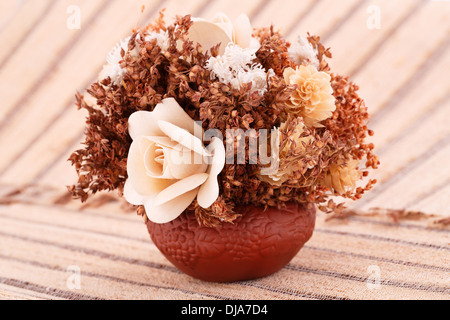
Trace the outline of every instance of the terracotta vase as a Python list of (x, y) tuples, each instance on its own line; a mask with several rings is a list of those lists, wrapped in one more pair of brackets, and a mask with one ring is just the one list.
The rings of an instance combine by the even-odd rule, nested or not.
[(217, 228), (210, 228), (198, 225), (194, 213), (184, 212), (178, 219), (166, 224), (157, 224), (147, 221), (147, 227), (153, 241), (158, 248), (167, 259), (180, 270), (188, 275), (201, 280), (215, 282), (228, 282), (248, 280), (270, 275), (284, 267), (299, 251), (312, 235), (315, 224), (315, 206), (311, 204), (288, 203), (286, 209), (280, 210), (271, 207), (265, 211), (260, 207), (246, 206), (239, 207), (235, 210), (243, 215), (232, 224), (226, 223)]

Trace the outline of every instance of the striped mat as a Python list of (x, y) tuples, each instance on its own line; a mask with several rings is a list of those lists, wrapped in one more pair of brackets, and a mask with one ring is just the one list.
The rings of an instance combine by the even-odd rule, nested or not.
[(202, 282), (181, 273), (166, 260), (151, 241), (141, 218), (127, 210), (121, 200), (105, 195), (83, 207), (65, 197), (59, 197), (53, 189), (36, 186), (21, 190), (13, 190), (4, 198), (8, 203), (8, 209), (0, 212), (0, 237), (1, 241), (0, 258), (0, 297), (7, 299), (215, 299), (223, 300), (238, 299), (448, 299), (450, 295), (450, 279), (449, 230), (443, 227), (440, 219), (416, 216), (400, 218), (381, 213), (362, 216), (336, 217), (319, 214), (313, 237), (300, 252), (285, 268), (271, 276), (256, 280), (225, 284)]

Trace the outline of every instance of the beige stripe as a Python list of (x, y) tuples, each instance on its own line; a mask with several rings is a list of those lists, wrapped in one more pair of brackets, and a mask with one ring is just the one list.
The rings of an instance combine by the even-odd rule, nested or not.
[(283, 5), (280, 5), (280, 2), (276, 1), (271, 1), (267, 3), (267, 5), (259, 7), (259, 12), (254, 15), (251, 19), (252, 25), (255, 27), (265, 27), (271, 24), (275, 27), (280, 30), (283, 35), (287, 35), (289, 29), (293, 28), (310, 10), (312, 6), (316, 5), (320, 0), (317, 1), (311, 0), (300, 1), (296, 0), (283, 0)]
[[(298, 24), (302, 22), (320, 3), (320, 2), (324, 0), (318, 0), (314, 1), (310, 1), (309, 3), (306, 3), (308, 6), (295, 15), (295, 20), (293, 20), (297, 23), (291, 25), (287, 27), (283, 34), (286, 39), (291, 39), (293, 42), (294, 40), (292, 39), (296, 38), (301, 35), (301, 36), (305, 36), (303, 31), (302, 33), (294, 34), (294, 30), (298, 30)], [(265, 25), (267, 21), (264, 21), (263, 25)], [(287, 14), (291, 16), (291, 13)]]
[[(346, 274), (329, 272), (327, 271), (310, 269), (306, 269), (302, 267), (294, 266), (290, 265), (289, 268), (299, 271), (307, 271), (319, 274), (330, 276), (357, 281), (365, 281), (368, 279), (360, 277)], [(386, 285), (399, 286), (408, 288), (438, 292), (447, 292), (447, 288), (442, 288), (431, 286), (422, 285), (413, 283), (401, 283), (394, 281), (385, 281), (381, 284)], [(108, 258), (114, 260), (128, 261), (127, 259), (120, 257), (114, 256), (110, 256), (93, 251), (81, 250), (83, 251), (93, 255), (97, 255)], [(155, 268), (161, 268), (161, 266), (157, 266), (146, 264), (143, 262), (138, 262), (134, 261), (131, 263), (137, 263), (144, 264), (151, 267)], [(72, 247), (62, 246), (62, 248), (72, 250), (79, 250), (81, 249), (73, 249)], [(57, 245), (53, 243), (45, 243), (43, 244)], [(389, 241), (393, 241), (390, 238)], [(356, 236), (361, 236), (360, 234)], [(38, 240), (33, 240), (38, 242)], [(374, 237), (370, 237), (371, 239)]]
[(419, 167), (425, 162), (437, 154), (442, 151), (443, 147), (445, 147), (450, 144), (450, 135), (449, 135), (436, 142), (427, 150), (417, 157), (412, 161), (407, 163), (396, 171), (391, 176), (387, 176), (386, 178), (376, 185), (375, 189), (373, 190), (354, 206), (354, 208), (361, 208), (362, 206), (376, 198), (379, 194), (384, 192), (392, 186), (404, 178), (405, 175)]
[[(91, 254), (98, 255), (104, 258), (108, 258), (108, 256), (104, 256), (98, 252), (95, 252), (91, 250), (90, 250), (86, 253)], [(68, 248), (72, 250), (75, 250), (75, 252), (79, 251), (79, 249), (72, 247), (63, 246), (67, 249)], [(114, 257), (113, 260), (116, 261), (120, 261), (125, 260), (126, 262), (126, 259)], [(282, 293), (283, 291), (283, 287), (278, 285), (276, 287), (279, 289), (273, 289), (276, 290), (281, 290)], [(132, 264), (134, 265), (139, 262), (134, 260)], [(36, 240), (34, 239), (28, 239), (31, 241)], [(317, 259), (314, 259), (315, 262), (317, 262)], [(43, 241), (41, 241), (36, 242), (39, 243)], [(92, 260), (92, 258), (88, 259), (91, 260)], [(289, 292), (289, 293), (293, 294), (290, 292)], [(58, 244), (57, 246), (59, 246)], [(82, 251), (84, 251), (83, 249)], [(110, 256), (109, 258), (111, 258)]]
[(437, 61), (443, 57), (445, 57), (447, 52), (450, 47), (450, 36), (443, 41), (432, 51), (428, 55), (424, 62), (414, 70), (414, 73), (406, 80), (404, 84), (395, 91), (391, 97), (374, 112), (371, 113), (371, 118), (374, 123), (385, 117), (389, 116), (391, 110), (395, 108), (399, 103), (401, 101), (407, 97), (411, 93), (413, 88), (417, 88), (420, 82), (433, 67), (439, 67)]
[[(35, 118), (29, 114), (31, 108), (25, 108), (21, 115), (15, 117), (15, 121), (8, 126), (8, 138), (26, 130), (31, 137), (35, 137), (36, 141), (29, 141), (22, 139), (13, 145), (8, 155), (9, 159), (5, 159), (2, 173), (9, 172), (1, 179), (8, 181), (28, 182), (38, 176), (42, 170), (46, 170), (60, 154), (59, 150), (64, 150), (68, 142), (77, 137), (84, 127), (84, 114), (74, 108), (59, 112), (50, 106), (55, 104), (57, 99), (64, 98), (63, 104), (67, 104), (67, 97), (73, 95), (67, 91), (70, 87), (65, 91), (57, 90), (62, 80), (55, 80), (45, 86), (45, 90), (40, 90), (42, 104), (40, 108), (36, 105), (31, 106), (36, 113), (39, 109), (39, 124), (34, 124)], [(78, 69), (95, 70), (94, 67), (103, 63), (105, 54), (110, 48), (96, 47), (96, 55), (86, 54), (86, 49), (96, 36), (110, 20), (124, 20), (120, 25), (124, 33), (128, 34), (135, 23), (135, 15), (131, 14), (136, 10), (139, 0), (135, 0), (134, 5), (130, 4), (126, 7), (130, 14), (125, 14), (121, 9), (124, 3), (118, 2), (103, 11), (94, 28), (90, 28), (85, 37), (76, 45), (68, 56), (61, 60), (60, 65), (61, 70), (72, 70), (78, 65)], [(111, 38), (113, 43), (117, 41), (118, 36), (113, 33), (109, 33), (100, 46), (108, 46), (107, 38)], [(47, 91), (57, 92), (58, 96), (52, 98), (52, 103), (43, 103), (49, 99)], [(168, 3), (172, 10), (179, 9), (180, 1), (172, 1)], [(77, 72), (71, 76), (73, 80), (86, 77), (83, 73)], [(183, 6), (190, 9), (196, 8), (197, 3), (187, 2)], [(50, 151), (37, 158), (33, 155), (43, 149)], [(44, 130), (45, 134), (40, 135), (39, 130)], [(2, 140), (0, 132), (0, 145)], [(47, 112), (41, 111), (47, 108)], [(8, 165), (14, 163), (13, 167)], [(53, 152), (50, 150), (58, 150)]]
[[(66, 265), (71, 264), (81, 265), (82, 269), (89, 268), (86, 264), (92, 264), (98, 259), (110, 266), (111, 261), (114, 261), (114, 266), (118, 267), (118, 263), (127, 265), (126, 269), (129, 279), (135, 278), (144, 273), (148, 273), (148, 268), (155, 268), (159, 270), (155, 276), (159, 278), (167, 272), (172, 275), (163, 276), (173, 280), (175, 275), (189, 281), (190, 278), (185, 276), (173, 267), (165, 264), (151, 262), (149, 261), (161, 260), (161, 262), (165, 260), (157, 250), (146, 250), (142, 256), (146, 256), (145, 260), (137, 258), (138, 251), (136, 246), (133, 246), (133, 253), (122, 241), (122, 245), (115, 245), (106, 251), (108, 245), (111, 241), (107, 243), (97, 240), (91, 237), (87, 238), (78, 236), (74, 238), (84, 243), (84, 248), (78, 245), (64, 244), (65, 241), (61, 239), (55, 241), (43, 240), (42, 236), (38, 238), (27, 236), (19, 236), (18, 233), (23, 233), (28, 234), (30, 229), (26, 226), (22, 224), (16, 229), (11, 229), (13, 227), (8, 223), (2, 223), (2, 225), (8, 227), (15, 232), (10, 234), (0, 233), (1, 236), (6, 236), (15, 242), (14, 254), (21, 254), (21, 251), (28, 259), (30, 254), (28, 251), (29, 245), (25, 243), (34, 243), (35, 248), (42, 247), (39, 251), (43, 250), (47, 251), (46, 247), (51, 246), (50, 252), (54, 252), (55, 257), (62, 257), (67, 256), (71, 257), (68, 261), (64, 260)], [(46, 228), (45, 235), (47, 238), (56, 239), (52, 234), (59, 233), (66, 239), (73, 238), (69, 233), (55, 230), (51, 232), (52, 229)], [(99, 243), (103, 250), (92, 249), (95, 245), (95, 243)], [(68, 251), (71, 253), (56, 253), (54, 249), (58, 250)], [(22, 242), (24, 242), (22, 251), (17, 245)], [(273, 293), (283, 293), (279, 290), (273, 289)], [(36, 228), (32, 228), (40, 234), (43, 233)], [(119, 248), (123, 255), (117, 255)], [(240, 292), (238, 288), (231, 288), (235, 291)], [(287, 296), (292, 296), (292, 293), (288, 293)], [(130, 257), (130, 253), (132, 253), (134, 257)], [(72, 260), (77, 256), (79, 256), (76, 260)], [(95, 263), (99, 267), (99, 261)], [(202, 286), (203, 282), (197, 282)], [(81, 259), (84, 255), (88, 256)], [(151, 259), (147, 260), (148, 255)], [(130, 272), (134, 272), (131, 276)], [(85, 246), (90, 243), (90, 246)], [(175, 280), (174, 284), (178, 283)], [(3, 240), (1, 241), (7, 243)]]
[(441, 190), (450, 185), (450, 176), (449, 178), (432, 188), (428, 191), (418, 197), (414, 198), (405, 205), (406, 208), (411, 208), (420, 203), (421, 202), (425, 201), (429, 198), (433, 197), (436, 194)]
[[(390, 101), (392, 96), (402, 88), (411, 78), (422, 65), (431, 58), (431, 53), (436, 51), (448, 38), (447, 36), (450, 31), (450, 25), (445, 22), (450, 11), (450, 7), (446, 3), (440, 2), (427, 2), (425, 6), (404, 23), (386, 43), (374, 58), (369, 61), (353, 79), (360, 87), (361, 94), (364, 98), (366, 104), (369, 108), (369, 112), (373, 114), (385, 106)], [(410, 32), (419, 25), (421, 25), (421, 32), (415, 32), (413, 38)], [(428, 36), (431, 33), (433, 37)], [(401, 65), (398, 61), (402, 61)]]
[[(172, 291), (202, 296), (206, 298), (211, 298), (223, 300), (229, 300), (230, 298), (218, 295), (204, 293), (200, 293), (182, 289), (180, 288), (158, 286), (152, 284), (114, 277), (103, 274), (99, 274), (88, 272), (82, 272), (82, 276), (91, 277), (119, 283), (124, 283), (133, 285), (139, 287), (147, 287), (159, 289), (170, 290), (174, 290)], [(51, 265), (35, 261), (19, 259), (15, 258), (0, 256), (0, 259), (14, 261), (30, 265), (37, 268), (42, 268), (62, 272), (67, 274), (67, 270), (59, 267), (60, 266)]]
[(323, 42), (324, 43), (328, 43), (328, 40), (336, 33), (346, 24), (347, 24), (349, 19), (350, 19), (362, 8), (366, 8), (367, 6), (367, 1), (365, 0), (361, 0), (361, 1), (354, 3), (354, 5), (348, 9), (347, 13), (338, 19), (333, 26), (333, 27), (322, 34), (320, 36)]
[(367, 239), (371, 240), (388, 242), (393, 243), (412, 246), (417, 246), (425, 248), (440, 250), (445, 250), (450, 251), (450, 247), (437, 245), (431, 243), (427, 243), (408, 241), (400, 239), (396, 239), (392, 238), (379, 236), (375, 235), (358, 233), (347, 232), (327, 230), (323, 229), (315, 228), (315, 232), (345, 236), (349, 236), (359, 238)]
[[(107, 273), (115, 272), (119, 262), (124, 262), (129, 264), (126, 268), (127, 280), (121, 280), (115, 277), (116, 281), (128, 283), (126, 285), (142, 286), (142, 282), (127, 279), (140, 278), (140, 274), (148, 274), (148, 268), (154, 268), (154, 265), (143, 261), (131, 261), (123, 257), (114, 256), (98, 252), (73, 247), (64, 246), (64, 250), (73, 250), (74, 253), (81, 254), (90, 256), (85, 258), (86, 262), (81, 262), (79, 257), (74, 264), (78, 264), (83, 270), (82, 277), (95, 277), (96, 273), (89, 272), (84, 271), (89, 267), (86, 263), (90, 264), (96, 260), (95, 257), (99, 257), (103, 259), (111, 259), (115, 263), (108, 262), (109, 270)], [(190, 283), (189, 287), (197, 287), (191, 283), (192, 279), (180, 273), (179, 271), (172, 267), (162, 269), (157, 267), (158, 271), (154, 275), (154, 277), (151, 281), (151, 285), (144, 284), (153, 288), (162, 288), (170, 290), (174, 290), (181, 283), (186, 281)], [(197, 295), (212, 296), (211, 294), (203, 293), (199, 290), (206, 290), (209, 292), (212, 288), (215, 292), (217, 288), (217, 294), (223, 293), (223, 288), (219, 288), (218, 286), (228, 287), (228, 291), (234, 292), (230, 298), (236, 298), (236, 294), (244, 295), (248, 294), (240, 290), (235, 285), (229, 284), (215, 284), (209, 285), (203, 282), (197, 281), (198, 286), (197, 290)], [(280, 294), (282, 295), (303, 297), (301, 293), (294, 294), (290, 292), (285, 294), (281, 288), (268, 287), (268, 291), (276, 295), (268, 295), (280, 298)], [(163, 279), (162, 283), (167, 284), (168, 278), (175, 287), (166, 287), (154, 284)], [(58, 247), (62, 247), (57, 244), (45, 243), (41, 241), (37, 243)], [(145, 266), (147, 269), (137, 270), (137, 266)], [(106, 276), (102, 276), (100, 280), (111, 280)], [(17, 247), (14, 254), (21, 254)], [(123, 277), (125, 271), (120, 271), (120, 277)], [(185, 290), (178, 290), (184, 293), (188, 291)], [(29, 238), (24, 241), (34, 241)], [(97, 268), (101, 262), (96, 262)], [(55, 256), (60, 257), (61, 253)], [(165, 275), (166, 271), (170, 274)], [(12, 264), (11, 261), (8, 266)], [(14, 237), (18, 240), (18, 237)], [(57, 276), (61, 277), (62, 275)]]
[(357, 254), (353, 252), (349, 252), (340, 250), (335, 250), (327, 248), (322, 248), (306, 245), (302, 250), (314, 250), (331, 253), (335, 255), (350, 256), (369, 260), (395, 264), (403, 266), (412, 267), (431, 270), (440, 271), (450, 273), (450, 268), (432, 265), (412, 262), (401, 260), (369, 255), (363, 254)]
[[(330, 61), (333, 70), (338, 73), (346, 75), (353, 73), (352, 70), (358, 69), (366, 63), (373, 56), (373, 52), (377, 52), (380, 46), (390, 38), (392, 33), (402, 25), (424, 1), (422, 0), (411, 0), (407, 1), (377, 1), (376, 3), (364, 2), (366, 4), (360, 7), (345, 23), (341, 28), (330, 37), (327, 37), (326, 46), (331, 48), (334, 57)], [(368, 13), (369, 6), (377, 5), (382, 15), (381, 28), (376, 30), (372, 30), (367, 27), (367, 22), (370, 15)]]
[[(70, 1), (65, 0), (58, 1), (46, 18), (33, 32), (27, 40), (11, 58), (5, 66), (0, 71), (0, 78), (8, 79), (8, 83), (5, 83), (0, 90), (0, 94), (4, 97), (3, 110), (0, 119), (0, 130), (2, 130), (11, 116), (17, 112), (28, 99), (30, 95), (36, 92), (55, 69), (58, 64), (60, 59), (70, 51), (83, 34), (89, 30), (89, 26), (95, 21), (95, 17), (102, 12), (103, 8), (108, 6), (114, 1), (90, 1), (82, 0)], [(77, 31), (69, 30), (66, 27), (67, 14), (60, 14), (65, 13), (67, 8), (71, 4), (81, 6), (84, 16), (84, 27)], [(24, 59), (24, 57), (29, 57), (29, 49), (33, 47), (33, 59)], [(48, 58), (49, 52), (59, 52), (57, 57)], [(27, 74), (26, 70), (32, 65), (33, 72)], [(11, 86), (11, 83), (20, 83), (20, 86)], [(23, 77), (24, 72), (28, 77)], [(58, 28), (54, 27), (57, 24)]]
[(0, 284), (0, 300), (49, 300), (54, 299), (52, 300), (57, 300), (57, 298), (51, 296), (46, 294), (37, 293), (26, 289), (15, 287), (9, 286), (4, 284)]
[[(398, 29), (419, 11), (426, 3), (426, 1), (417, 1), (415, 5), (394, 25), (388, 31), (380, 41), (376, 43), (370, 51), (361, 59), (359, 64), (355, 65), (352, 69), (345, 72), (352, 78), (357, 76), (358, 74), (370, 60), (377, 56), (378, 52), (382, 49), (389, 39), (393, 37)], [(403, 8), (405, 5), (405, 3), (402, 3)], [(387, 28), (384, 25), (383, 28)]]
[(338, 21), (344, 17), (354, 9), (355, 4), (359, 3), (361, 0), (351, 0), (341, 1), (338, 6), (333, 0), (321, 0), (311, 8), (308, 11), (306, 15), (302, 16), (297, 25), (288, 32), (286, 36), (289, 40), (295, 40), (298, 35), (306, 36), (307, 31), (308, 32), (313, 35), (321, 36), (331, 32), (335, 24), (334, 22)]
[[(93, 255), (99, 256), (107, 259), (111, 259), (115, 261), (126, 261), (130, 262), (132, 260), (127, 260), (127, 258), (122, 257), (118, 257), (114, 255), (110, 255), (110, 256), (103, 254), (105, 253), (99, 252), (97, 249), (96, 251), (92, 250), (88, 250), (87, 253)], [(64, 248), (67, 249), (76, 251), (80, 251), (80, 249), (72, 246), (68, 246), (64, 245)], [(133, 264), (135, 264), (135, 263), (144, 265), (143, 261), (135, 260), (134, 259)], [(39, 241), (36, 243), (41, 243), (43, 242), (38, 239), (30, 239), (30, 241), (37, 240)], [(24, 229), (23, 225), (20, 229), (20, 230), (24, 230)], [(317, 258), (313, 261), (317, 262)], [(92, 240), (90, 240), (89, 243), (92, 243)], [(82, 249), (81, 251), (87, 251), (83, 249)], [(44, 243), (42, 244), (47, 244), (48, 246), (48, 243)], [(275, 286), (279, 288), (281, 287), (279, 286)], [(5, 225), (4, 222), (3, 225)], [(48, 233), (48, 232), (49, 231), (45, 232)], [(61, 245), (56, 245), (59, 246)]]
[[(129, 234), (123, 235), (113, 233), (108, 230), (108, 232), (96, 230), (90, 230), (81, 225), (80, 219), (77, 219), (77, 226), (63, 224), (63, 220), (67, 221), (71, 221), (70, 215), (66, 214), (59, 219), (52, 219), (48, 222), (44, 221), (37, 221), (24, 217), (19, 218), (15, 215), (11, 216), (7, 216), (3, 214), (0, 214), (0, 218), (16, 221), (22, 221), (28, 224), (55, 227), (71, 231), (89, 233), (94, 235), (112, 237), (127, 241), (138, 241), (147, 244), (151, 243), (148, 237), (143, 238), (130, 236)], [(410, 266), (439, 271), (450, 272), (448, 268), (405, 261), (384, 258), (376, 256), (371, 256), (349, 252), (336, 251), (331, 249), (312, 247), (307, 246), (308, 249), (330, 252), (334, 254), (351, 256), (377, 261), (393, 263), (405, 266)], [(90, 217), (85, 226), (91, 226), (96, 224), (95, 221), (91, 221), (92, 217)], [(42, 219), (42, 214), (38, 216)], [(57, 221), (60, 220), (61, 225)]]
[(6, 64), (10, 57), (12, 57), (21, 45), (25, 42), (27, 38), (33, 31), (43, 20), (56, 2), (55, 0), (40, 0), (38, 1), (30, 1), (21, 5), (18, 12), (15, 14), (13, 19), (9, 21), (7, 25), (3, 26), (0, 36), (0, 43), (2, 43), (2, 49), (0, 52), (0, 70)]
[[(420, 197), (428, 191), (445, 182), (450, 176), (450, 171), (444, 169), (442, 166), (450, 157), (450, 134), (439, 141), (425, 154), (417, 158), (395, 174), (385, 184), (381, 184), (373, 191), (378, 190), (377, 197), (368, 197), (368, 201), (364, 201), (357, 205), (362, 208), (386, 206), (388, 205), (392, 208), (402, 208), (412, 199)], [(450, 207), (446, 207), (443, 211), (434, 213), (439, 215), (446, 216), (450, 216)], [(408, 189), (408, 194), (403, 191)], [(412, 189), (411, 186), (417, 186)]]
[[(367, 283), (369, 276), (359, 276), (331, 271), (314, 269), (302, 267), (302, 266), (289, 265), (285, 268), (292, 270), (303, 272), (311, 273), (324, 276), (342, 279), (347, 280)], [(386, 285), (395, 287), (400, 288), (405, 288), (417, 290), (422, 290), (427, 292), (431, 292), (444, 293), (450, 294), (450, 287), (433, 286), (416, 283), (411, 283), (389, 280), (381, 280), (380, 285)]]
[(60, 290), (28, 282), (29, 281), (23, 281), (15, 279), (0, 277), (0, 284), (3, 284), (23, 289), (26, 289), (38, 293), (43, 293), (60, 298), (66, 299), (79, 300), (101, 300), (101, 298), (82, 294), (75, 293), (73, 292)]
[(376, 219), (357, 217), (349, 217), (348, 220), (351, 221), (355, 221), (368, 224), (378, 224), (376, 225), (391, 227), (396, 229), (400, 229), (404, 228), (414, 230), (414, 229), (432, 232), (433, 233), (450, 233), (450, 229), (444, 229), (436, 227), (432, 227), (428, 225), (425, 225), (419, 221), (420, 222), (415, 224), (402, 222), (395, 223), (397, 222), (380, 221)]
[(218, 12), (224, 12), (233, 20), (241, 14), (246, 14), (251, 17), (255, 12), (257, 12), (259, 7), (264, 0), (249, 0), (245, 1), (237, 0), (233, 0), (223, 1), (217, 0), (212, 2), (202, 10), (200, 14), (202, 18), (211, 19)]
[[(32, 177), (28, 175), (26, 180), (31, 183), (37, 183), (50, 170), (57, 164), (67, 159), (76, 148), (75, 146), (81, 141), (84, 136), (82, 128), (84, 127), (84, 122), (79, 111), (74, 108), (73, 98), (70, 99), (56, 116), (52, 120), (48, 122), (47, 126), (30, 141), (27, 146), (23, 148), (23, 151), (19, 153), (13, 163), (17, 162), (21, 158), (26, 155), (27, 151), (37, 144), (35, 143), (41, 139), (53, 143), (50, 137), (55, 137), (54, 130), (56, 133), (68, 131), (67, 128), (72, 127), (69, 133), (76, 134), (69, 143), (66, 142), (64, 147), (58, 148), (61, 149), (60, 153), (55, 156), (50, 163), (39, 172)], [(175, 14), (190, 13), (187, 10), (191, 9), (193, 14), (197, 16), (198, 8), (202, 8), (200, 0), (195, 7), (189, 7), (183, 8), (177, 5), (178, 12)], [(149, 11), (143, 21), (147, 21), (156, 16), (157, 12), (163, 8), (160, 4)], [(97, 74), (93, 78), (80, 87), (87, 88), (89, 85), (97, 80)], [(9, 173), (13, 175), (17, 181), (17, 174), (23, 171), (19, 170), (16, 172), (8, 168)], [(163, 7), (166, 9), (165, 14), (170, 16), (170, 12), (174, 9), (170, 6), (168, 7)], [(79, 126), (78, 128), (74, 124), (78, 123), (73, 118), (81, 118), (78, 122)], [(25, 159), (21, 162), (27, 163), (30, 159)], [(44, 146), (39, 146), (35, 148), (47, 148)], [(19, 162), (17, 167), (21, 167), (23, 165)], [(61, 127), (66, 129), (61, 131)], [(7, 177), (3, 179), (9, 179)]]

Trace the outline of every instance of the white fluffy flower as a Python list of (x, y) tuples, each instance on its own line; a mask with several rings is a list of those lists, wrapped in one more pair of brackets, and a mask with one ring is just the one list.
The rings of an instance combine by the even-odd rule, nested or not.
[(149, 42), (150, 41), (155, 39), (157, 40), (156, 44), (160, 47), (163, 52), (167, 51), (170, 45), (169, 40), (168, 32), (167, 31), (162, 33), (158, 32), (152, 32), (148, 34), (145, 38), (145, 41)]
[(229, 43), (225, 50), (224, 54), (216, 57), (211, 57), (207, 62), (205, 68), (211, 72), (211, 77), (216, 78), (220, 81), (227, 84), (231, 84), (233, 88), (238, 89), (245, 83), (252, 83), (252, 92), (256, 91), (261, 95), (265, 93), (267, 89), (267, 79), (276, 74), (271, 68), (267, 73), (261, 64), (252, 62), (256, 59), (256, 50), (248, 48), (245, 49), (233, 43)]
[(291, 58), (296, 64), (300, 65), (305, 64), (314, 66), (317, 70), (319, 67), (319, 61), (317, 57), (317, 50), (313, 48), (312, 44), (305, 38), (299, 35), (297, 42), (289, 49), (289, 53)]
[[(126, 71), (125, 69), (121, 67), (120, 62), (124, 59), (121, 55), (122, 48), (127, 54), (128, 50), (128, 44), (132, 36), (126, 38), (119, 41), (108, 54), (106, 59), (107, 63), (103, 67), (102, 71), (99, 75), (99, 81), (110, 77), (113, 84), (120, 85), (123, 79), (123, 76)], [(156, 44), (160, 47), (163, 52), (168, 50), (169, 45), (168, 32), (160, 33), (156, 32), (152, 32), (145, 36), (145, 41), (157, 40)], [(139, 56), (140, 47), (137, 45), (130, 54), (135, 57)], [(136, 38), (139, 39), (139, 34)]]
[(127, 37), (127, 38), (120, 40), (112, 49), (108, 54), (106, 59), (107, 63), (103, 67), (102, 71), (99, 75), (99, 81), (110, 77), (112, 82), (117, 85), (120, 85), (125, 71), (120, 65), (122, 58), (121, 54), (122, 48), (126, 53), (128, 50), (128, 44), (131, 37)]

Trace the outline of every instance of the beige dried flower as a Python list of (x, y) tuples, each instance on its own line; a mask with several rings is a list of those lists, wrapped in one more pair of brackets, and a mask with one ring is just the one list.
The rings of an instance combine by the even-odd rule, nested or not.
[(362, 178), (362, 173), (357, 168), (360, 161), (352, 160), (344, 166), (334, 164), (329, 167), (329, 170), (325, 176), (323, 183), (326, 187), (331, 188), (339, 194), (344, 194), (348, 189), (353, 190), (356, 186), (356, 182)]
[[(107, 70), (110, 79), (104, 76), (87, 88), (87, 95), (76, 93), (76, 106), (87, 111), (84, 147), (73, 152), (69, 159), (78, 174), (78, 181), (67, 189), (75, 196), (83, 201), (102, 191), (118, 191), (120, 195), (126, 195), (125, 184), (130, 178), (127, 171), (131, 145), (136, 141), (130, 134), (129, 117), (137, 112), (153, 112), (164, 99), (174, 98), (191, 119), (201, 121), (204, 130), (217, 129), (224, 134), (227, 129), (268, 129), (283, 123), (271, 136), (280, 138), (276, 143), (258, 144), (267, 147), (259, 165), (226, 164), (216, 178), (220, 194), (210, 207), (203, 208), (197, 197), (186, 210), (195, 212), (198, 223), (207, 226), (217, 226), (221, 223), (232, 222), (237, 218), (235, 207), (249, 205), (265, 207), (279, 207), (285, 202), (314, 203), (325, 212), (340, 208), (330, 199), (330, 191), (345, 198), (357, 200), (377, 182), (373, 179), (350, 191), (361, 174), (344, 160), (365, 159), (363, 175), (368, 176), (370, 168), (377, 169), (380, 161), (373, 151), (373, 144), (365, 142), (366, 137), (373, 134), (367, 127), (369, 115), (363, 100), (358, 94), (358, 86), (346, 77), (332, 73), (325, 58), (331, 58), (331, 52), (320, 43), (320, 37), (309, 35), (300, 47), (293, 46), (273, 27), (253, 29), (244, 17), (230, 29), (229, 21), (223, 16), (209, 24), (204, 23), (225, 37), (209, 37), (213, 31), (204, 33), (190, 16), (177, 17), (174, 24), (165, 25), (162, 11), (156, 22), (142, 29), (137, 28), (128, 40), (120, 42), (107, 61), (112, 68)], [(244, 63), (258, 72), (250, 78), (234, 77), (240, 90), (233, 90), (233, 80), (222, 83), (218, 76), (206, 68), (206, 63), (211, 56), (217, 58), (221, 53), (217, 44), (222, 43), (224, 52), (230, 42), (244, 49), (253, 48), (251, 63)], [(200, 37), (212, 43), (202, 42), (203, 51), (199, 49), (189, 36), (196, 28)], [(279, 165), (279, 172), (264, 172), (268, 164)], [(265, 162), (274, 149), (279, 162)], [(145, 204), (138, 207), (138, 214), (147, 218)], [(252, 91), (257, 87), (264, 90), (264, 95)], [(275, 71), (276, 77), (265, 77), (271, 70)], [(154, 215), (155, 211), (150, 207), (148, 215)], [(159, 210), (165, 217), (170, 211)], [(162, 164), (160, 149), (157, 161)], [(210, 54), (205, 50), (214, 46)], [(304, 65), (296, 70), (288, 69)], [(272, 176), (260, 177), (264, 173)], [(250, 40), (246, 46), (244, 39)], [(254, 48), (251, 41), (258, 45)]]
[[(301, 155), (305, 150), (304, 145), (308, 145), (313, 138), (312, 136), (302, 136), (304, 132), (304, 124), (301, 118), (297, 119), (297, 123), (293, 129), (289, 128), (287, 122), (283, 122), (277, 130), (280, 142), (279, 155), (277, 160), (279, 165), (277, 171), (268, 175), (260, 175), (259, 179), (274, 186), (280, 186), (288, 180), (292, 179), (293, 175), (298, 169), (297, 161), (290, 161), (290, 155), (294, 154), (297, 156)], [(281, 138), (282, 134), (285, 138)]]
[(302, 116), (306, 125), (309, 126), (320, 127), (319, 122), (329, 118), (336, 109), (330, 75), (322, 71), (317, 71), (315, 67), (310, 65), (306, 66), (300, 66), (296, 69), (290, 68), (286, 68), (284, 72), (284, 80), (289, 85), (297, 85), (297, 89), (291, 97), (286, 109), (288, 113), (291, 113), (297, 116)]
[(305, 130), (304, 122), (299, 120), (301, 119), (297, 119), (297, 125), (292, 129), (290, 131), (287, 122), (283, 122), (279, 127), (279, 131), (285, 133), (287, 136), (286, 141), (282, 147), (280, 151), (280, 157), (286, 157), (289, 152), (293, 148), (294, 144), (297, 151), (299, 148), (304, 149), (302, 142), (303, 143), (307, 144), (312, 140), (312, 136), (301, 137)]

